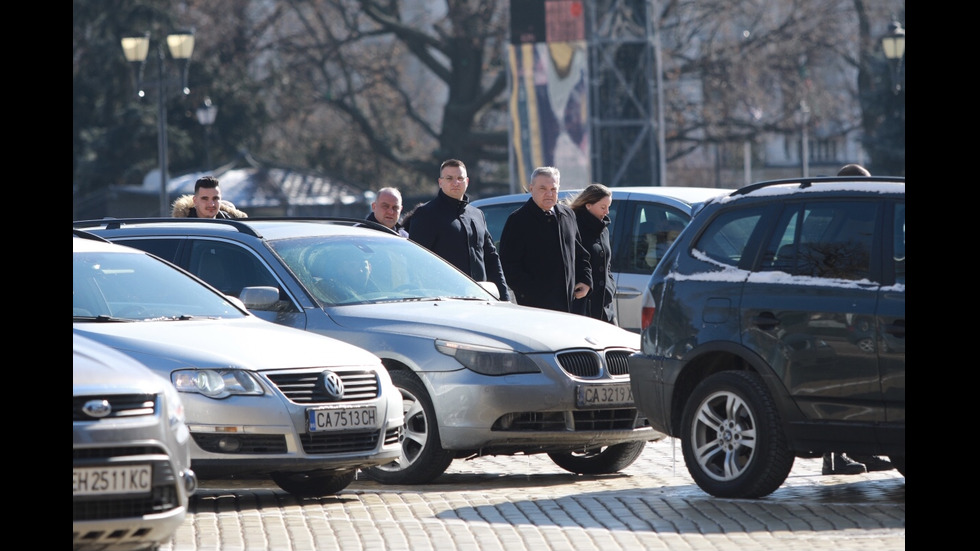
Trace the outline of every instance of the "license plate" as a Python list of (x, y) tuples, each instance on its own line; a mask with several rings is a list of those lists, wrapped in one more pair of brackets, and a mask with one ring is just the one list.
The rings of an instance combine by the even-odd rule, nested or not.
[(73, 496), (132, 494), (149, 493), (152, 487), (152, 467), (148, 464), (137, 464), (133, 465), (73, 468)]
[(320, 432), (364, 428), (378, 428), (377, 409), (374, 405), (363, 407), (323, 408), (308, 409), (309, 432)]
[(577, 406), (582, 407), (632, 406), (634, 403), (630, 384), (624, 384), (584, 385), (577, 385)]

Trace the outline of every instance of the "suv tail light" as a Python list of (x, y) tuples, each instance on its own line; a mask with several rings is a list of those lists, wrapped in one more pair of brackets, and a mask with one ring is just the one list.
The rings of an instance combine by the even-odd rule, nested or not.
[(643, 300), (641, 308), (641, 331), (643, 331), (652, 324), (656, 309), (655, 302), (651, 294), (649, 288), (643, 292)]
[(655, 307), (648, 307), (644, 306), (641, 311), (641, 330), (645, 330), (652, 322), (654, 315), (655, 311)]

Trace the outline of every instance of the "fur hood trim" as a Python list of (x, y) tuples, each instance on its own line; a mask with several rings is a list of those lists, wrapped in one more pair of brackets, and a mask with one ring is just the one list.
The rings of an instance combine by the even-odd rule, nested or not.
[[(172, 217), (179, 218), (188, 216), (190, 212), (194, 207), (192, 194), (187, 194), (180, 197), (174, 201), (172, 208)], [(228, 214), (232, 218), (248, 218), (246, 213), (237, 209), (234, 204), (228, 201), (222, 200), (219, 209), (221, 211)]]

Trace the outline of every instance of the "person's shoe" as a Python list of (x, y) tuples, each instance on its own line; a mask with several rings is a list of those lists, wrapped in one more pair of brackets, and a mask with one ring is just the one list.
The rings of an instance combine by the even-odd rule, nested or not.
[(870, 455), (872, 456), (855, 456), (851, 459), (864, 464), (868, 472), (881, 471), (885, 471), (893, 469), (894, 467), (891, 462), (878, 456)]
[(867, 469), (865, 465), (852, 459), (843, 453), (826, 453), (823, 457), (822, 475), (850, 475), (867, 473)]

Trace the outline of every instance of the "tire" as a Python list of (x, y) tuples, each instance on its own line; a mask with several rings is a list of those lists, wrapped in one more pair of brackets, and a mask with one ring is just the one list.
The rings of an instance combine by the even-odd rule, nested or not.
[(390, 463), (369, 468), (363, 471), (369, 478), (384, 484), (414, 485), (427, 483), (444, 473), (456, 455), (452, 452), (442, 449), (434, 407), (426, 389), (413, 373), (403, 371), (392, 371), (390, 375), (394, 384), (402, 394), (405, 422), (401, 439), (401, 452), (399, 458)]
[(554, 463), (565, 470), (576, 474), (591, 475), (613, 474), (623, 470), (638, 459), (646, 445), (645, 441), (623, 443), (605, 447), (596, 448), (582, 452), (549, 453), (548, 455)]
[(786, 480), (796, 458), (789, 451), (776, 407), (760, 377), (755, 373), (730, 371), (712, 375), (700, 383), (694, 390), (685, 406), (682, 418), (681, 434), (683, 455), (689, 472), (700, 488), (713, 496), (725, 498), (759, 498), (772, 493)]
[(894, 456), (889, 456), (889, 460), (899, 473), (904, 477), (906, 476), (906, 459), (905, 455), (899, 456), (892, 455)]
[(278, 472), (272, 474), (272, 479), (280, 488), (297, 497), (304, 498), (311, 498), (338, 494), (355, 480), (357, 470), (353, 469), (349, 471), (324, 471), (302, 472)]

